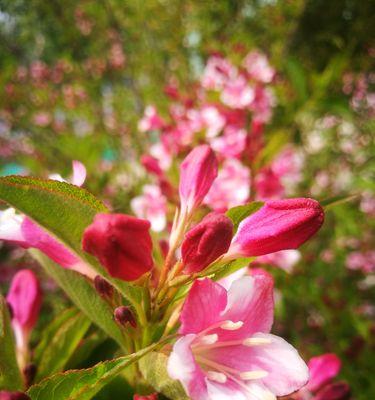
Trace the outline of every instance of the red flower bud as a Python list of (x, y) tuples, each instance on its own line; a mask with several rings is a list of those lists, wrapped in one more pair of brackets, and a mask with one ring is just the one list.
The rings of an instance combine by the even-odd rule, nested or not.
[(335, 382), (337, 383), (330, 384), (324, 387), (314, 396), (314, 400), (349, 400), (351, 396), (351, 391), (349, 385), (345, 382)]
[(92, 224), (85, 229), (82, 245), (84, 250), (97, 257), (101, 263), (108, 271), (111, 276), (127, 281), (132, 281), (138, 279), (145, 273), (151, 270), (153, 265), (152, 254), (152, 241), (149, 233), (150, 223), (145, 220), (122, 214), (103, 214), (96, 215)]
[(150, 155), (146, 154), (145, 154), (141, 156), (141, 162), (147, 171), (159, 177), (163, 175), (163, 172), (159, 164), (158, 160)]
[(106, 280), (99, 275), (96, 275), (94, 279), (94, 286), (99, 295), (103, 298), (108, 300), (112, 299), (114, 293), (114, 289), (112, 285)]
[(133, 398), (133, 400), (158, 400), (158, 396), (157, 393), (152, 393), (154, 394), (146, 395), (141, 395), (135, 394)]
[(184, 267), (184, 271), (188, 273), (198, 272), (202, 270), (228, 250), (233, 234), (233, 224), (231, 220), (223, 214), (215, 213), (210, 213), (198, 224), (189, 231), (186, 235), (181, 248)]
[(35, 364), (31, 363), (29, 364), (27, 364), (23, 370), (23, 374), (25, 379), (26, 387), (29, 387), (33, 382), (37, 372), (37, 367)]
[(269, 201), (259, 210), (242, 221), (234, 238), (228, 253), (233, 256), (245, 256), (247, 257), (263, 255), (286, 249), (296, 249), (317, 232), (322, 225), (324, 220), (324, 211), (318, 202), (312, 199), (303, 198)]
[(30, 397), (24, 393), (20, 392), (16, 392), (0, 391), (0, 400), (30, 400)]
[(193, 149), (183, 161), (180, 167), (180, 178), (179, 191), (181, 202), (181, 208), (184, 213), (186, 210), (190, 211), (200, 205), (200, 204), (208, 192), (218, 173), (218, 163), (215, 155), (211, 148), (207, 145), (202, 145)]
[(132, 312), (129, 307), (123, 306), (119, 306), (121, 307), (117, 307), (114, 311), (114, 316), (115, 320), (118, 324), (122, 326), (127, 326), (125, 325), (130, 324), (135, 329), (137, 325), (136, 320)]

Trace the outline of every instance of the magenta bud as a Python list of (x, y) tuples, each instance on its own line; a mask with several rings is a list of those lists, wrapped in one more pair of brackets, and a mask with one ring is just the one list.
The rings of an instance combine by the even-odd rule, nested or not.
[(140, 395), (136, 394), (134, 395), (133, 400), (158, 400), (158, 396), (157, 393), (152, 393), (154, 394), (144, 395)]
[(183, 264), (184, 264), (184, 272), (189, 273), (193, 273), (201, 271), (223, 254), (226, 253), (230, 245), (233, 233), (233, 224), (231, 220), (223, 214), (215, 213), (210, 213), (198, 224), (191, 229), (186, 235), (181, 248)]
[(259, 210), (242, 221), (228, 251), (229, 255), (249, 257), (263, 255), (287, 249), (296, 249), (305, 242), (319, 230), (323, 223), (324, 219), (324, 211), (318, 202), (312, 199), (306, 198), (297, 198), (281, 200), (269, 201)]
[(213, 182), (217, 176), (218, 170), (218, 163), (215, 155), (212, 149), (207, 145), (200, 145), (192, 150), (184, 160), (180, 167), (180, 178), (179, 191), (181, 203), (181, 208), (183, 212), (187, 211), (190, 212), (195, 208), (199, 206), (210, 189)]
[(111, 276), (127, 281), (131, 281), (139, 279), (143, 274), (151, 270), (153, 266), (152, 251), (152, 240), (149, 232), (150, 226), (149, 221), (122, 214), (114, 214), (100, 213), (95, 216), (93, 223), (84, 230), (82, 245), (84, 250), (89, 253), (97, 257), (101, 263), (107, 270)]
[(0, 391), (0, 400), (30, 400), (30, 397), (24, 393), (20, 392), (16, 392)]
[(345, 382), (338, 382), (330, 384), (329, 384), (321, 389), (314, 397), (314, 400), (349, 400), (351, 396), (351, 391), (349, 385)]
[(127, 326), (125, 325), (129, 324), (134, 328), (136, 328), (137, 324), (136, 320), (132, 312), (129, 307), (123, 306), (119, 306), (121, 307), (117, 307), (114, 311), (114, 316), (115, 320), (118, 324), (122, 326)]
[(35, 364), (31, 363), (27, 365), (26, 366), (23, 370), (23, 374), (25, 378), (25, 382), (27, 387), (29, 387), (33, 382), (36, 375), (37, 370), (37, 366)]
[(141, 162), (147, 171), (159, 177), (163, 175), (163, 172), (159, 164), (158, 160), (150, 155), (146, 154), (145, 154), (141, 156)]
[(99, 295), (103, 298), (109, 300), (113, 298), (114, 290), (113, 286), (106, 280), (102, 277), (100, 275), (96, 275), (94, 279), (94, 286)]

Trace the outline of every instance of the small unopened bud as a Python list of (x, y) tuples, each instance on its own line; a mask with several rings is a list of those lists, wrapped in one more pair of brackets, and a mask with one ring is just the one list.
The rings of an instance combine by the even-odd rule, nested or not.
[(338, 382), (330, 384), (329, 384), (322, 389), (315, 395), (314, 400), (349, 400), (351, 396), (351, 391), (349, 385), (345, 382)]
[(157, 393), (152, 393), (154, 394), (144, 395), (140, 395), (136, 394), (134, 395), (133, 400), (158, 400), (158, 396)]
[(99, 275), (97, 275), (94, 279), (94, 285), (96, 290), (101, 297), (105, 299), (112, 299), (114, 292), (113, 286), (106, 280)]
[(114, 311), (114, 316), (115, 320), (118, 324), (122, 326), (127, 326), (125, 325), (129, 324), (134, 328), (136, 328), (137, 324), (134, 316), (132, 312), (129, 307), (123, 306), (119, 306), (121, 307), (117, 307)]
[(35, 364), (31, 363), (27, 365), (26, 366), (23, 370), (23, 374), (25, 379), (25, 382), (27, 387), (30, 386), (33, 382), (36, 375), (37, 370), (37, 366)]
[(30, 397), (24, 393), (20, 392), (16, 392), (0, 391), (0, 400), (30, 400)]

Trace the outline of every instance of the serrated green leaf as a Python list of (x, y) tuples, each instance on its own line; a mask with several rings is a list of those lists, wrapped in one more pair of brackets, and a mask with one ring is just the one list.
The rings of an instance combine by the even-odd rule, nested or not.
[(87, 278), (77, 272), (65, 269), (56, 264), (43, 254), (37, 250), (29, 250), (33, 256), (42, 266), (46, 273), (52, 277), (56, 282), (66, 293), (74, 304), (94, 323), (121, 345), (123, 345), (123, 340), (121, 331), (113, 319), (112, 311), (107, 303), (99, 296), (94, 288)]
[(227, 211), (226, 214), (232, 221), (234, 226), (234, 231), (236, 232), (241, 221), (246, 218), (250, 215), (257, 211), (262, 207), (264, 203), (259, 201), (255, 201), (247, 204), (235, 207), (232, 208)]
[[(160, 346), (162, 343), (157, 343), (131, 355), (99, 363), (93, 367), (87, 369), (66, 371), (66, 372), (56, 374), (31, 387), (27, 393), (33, 400), (89, 400), (122, 371), (129, 366), (139, 360), (151, 351)], [(171, 338), (166, 338), (165, 343)]]
[(152, 352), (140, 360), (139, 364), (142, 374), (147, 381), (155, 388), (157, 392), (161, 393), (172, 400), (178, 399), (179, 400), (187, 400), (189, 399), (179, 381), (174, 380), (168, 375), (167, 368), (167, 361), (168, 357), (164, 354), (159, 352)]
[(35, 351), (35, 356), (38, 369), (36, 380), (37, 382), (49, 375), (63, 370), (67, 362), (75, 351), (77, 347), (89, 328), (90, 322), (85, 315), (76, 309), (68, 309), (60, 315), (43, 331), (42, 338)]
[(14, 335), (10, 323), (8, 308), (5, 299), (0, 295), (0, 390), (21, 390), (23, 384), (21, 375), (16, 360), (15, 350)]

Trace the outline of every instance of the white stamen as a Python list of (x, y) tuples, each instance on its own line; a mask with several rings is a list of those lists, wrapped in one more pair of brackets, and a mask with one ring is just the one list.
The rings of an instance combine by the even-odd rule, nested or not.
[(218, 340), (218, 335), (216, 334), (210, 334), (212, 335), (207, 335), (203, 336), (200, 340), (201, 344), (208, 345), (210, 345), (216, 343)]
[(239, 321), (235, 322), (228, 320), (221, 324), (220, 327), (225, 330), (229, 330), (232, 331), (240, 329), (243, 325), (243, 321)]
[(241, 379), (246, 380), (260, 379), (266, 377), (268, 374), (268, 372), (263, 370), (255, 370), (253, 371), (248, 371), (240, 373), (240, 375)]
[(227, 376), (223, 373), (218, 372), (214, 371), (207, 371), (207, 375), (208, 379), (209, 379), (216, 382), (221, 383), (226, 383), (227, 379)]
[(271, 340), (267, 338), (263, 338), (251, 337), (249, 338), (248, 338), (243, 341), (243, 345), (248, 346), (248, 347), (261, 345), (266, 344), (270, 344), (271, 342)]

